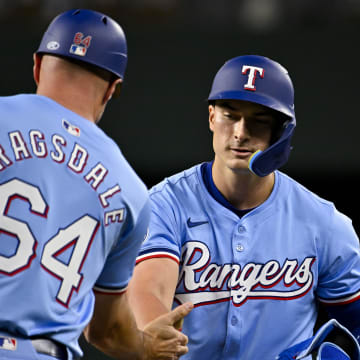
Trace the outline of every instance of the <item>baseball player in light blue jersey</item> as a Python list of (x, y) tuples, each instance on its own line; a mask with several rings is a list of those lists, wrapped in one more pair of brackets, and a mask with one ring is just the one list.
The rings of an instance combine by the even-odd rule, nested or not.
[(331, 318), (335, 318), (357, 338), (360, 334), (360, 264), (359, 241), (350, 219), (338, 211), (332, 203), (319, 197), (277, 169), (287, 162), (291, 147), (290, 143), (295, 127), (294, 97), (293, 86), (287, 70), (276, 62), (263, 56), (247, 55), (231, 59), (222, 66), (215, 77), (209, 98), (209, 127), (213, 134), (214, 161), (200, 164), (167, 178), (150, 190), (152, 212), (148, 237), (142, 246), (130, 287), (130, 296), (139, 325), (143, 326), (160, 314), (169, 312), (173, 305), (191, 301), (195, 308), (183, 322), (183, 331), (189, 336), (189, 352), (182, 359), (241, 360), (272, 360), (287, 348), (312, 337), (318, 313), (318, 302), (325, 306)]
[(86, 326), (86, 339), (113, 358), (124, 359), (172, 359), (186, 352), (187, 337), (172, 326), (191, 310), (191, 305), (178, 308), (168, 316), (159, 318), (143, 331), (138, 329), (125, 292), (135, 264), (136, 255), (147, 233), (150, 210), (147, 189), (124, 158), (118, 147), (96, 124), (100, 119), (107, 103), (122, 81), (126, 67), (127, 53), (125, 36), (120, 26), (108, 16), (91, 10), (75, 10), (61, 14), (50, 24), (34, 57), (34, 78), (37, 84), (37, 94), (23, 94), (0, 98), (0, 355), (0, 359), (73, 359), (83, 355), (77, 340)]

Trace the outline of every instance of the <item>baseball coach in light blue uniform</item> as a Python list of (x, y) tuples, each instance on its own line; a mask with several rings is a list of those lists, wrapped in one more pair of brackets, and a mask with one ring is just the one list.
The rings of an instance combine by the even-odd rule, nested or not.
[(51, 22), (34, 57), (34, 76), (37, 86), (37, 93), (0, 97), (0, 359), (73, 359), (83, 355), (77, 340), (86, 327), (86, 338), (106, 354), (119, 359), (158, 359), (159, 351), (169, 350), (162, 359), (171, 359), (187, 351), (186, 336), (168, 325), (187, 313), (179, 306), (169, 318), (159, 319), (143, 332), (138, 329), (127, 299), (126, 290), (139, 248), (147, 233), (150, 210), (147, 189), (123, 156), (117, 145), (96, 124), (100, 119), (108, 102), (116, 93), (123, 79), (127, 61), (127, 46), (123, 30), (113, 19), (96, 11), (82, 9), (63, 12)]

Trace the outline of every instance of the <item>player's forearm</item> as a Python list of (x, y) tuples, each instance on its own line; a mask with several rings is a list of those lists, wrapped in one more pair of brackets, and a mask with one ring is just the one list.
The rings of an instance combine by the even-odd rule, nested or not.
[(143, 351), (139, 351), (139, 348), (143, 348), (143, 343), (139, 343), (140, 347), (124, 345), (122, 340), (120, 344), (119, 342), (107, 339), (101, 339), (101, 341), (89, 342), (94, 346), (105, 354), (115, 359), (122, 360), (145, 360), (146, 358)]
[(159, 316), (168, 312), (171, 310), (171, 304), (166, 304), (157, 296), (152, 293), (147, 292), (145, 293), (134, 293), (130, 292), (129, 298), (136, 320), (138, 327), (143, 330), (146, 325), (147, 324)]
[(86, 339), (91, 344), (106, 354), (116, 359), (136, 359), (145, 359), (144, 354), (144, 337), (143, 332), (138, 329), (134, 315), (130, 308), (126, 293), (119, 295), (111, 295), (95, 293), (95, 304), (93, 316), (84, 333)]
[(90, 323), (84, 332), (85, 337), (88, 342), (107, 355), (113, 357), (114, 359), (129, 360), (142, 360), (146, 359), (144, 341), (144, 333), (138, 329), (134, 319), (127, 319), (126, 324), (126, 329), (121, 324), (114, 322), (111, 326), (103, 327), (98, 327), (94, 326)]
[(190, 303), (185, 303), (166, 314), (157, 318), (146, 325), (144, 331), (139, 330), (136, 325), (134, 316), (131, 311), (126, 310), (122, 315), (121, 321), (117, 321), (112, 317), (102, 324), (92, 320), (86, 330), (85, 335), (87, 340), (106, 354), (116, 359), (129, 360), (153, 360), (158, 359), (171, 360), (185, 354), (188, 350), (186, 345), (188, 341), (187, 336), (178, 331), (176, 324), (180, 322), (191, 311), (194, 306)]
[(165, 258), (157, 258), (144, 261), (138, 264), (135, 268), (133, 277), (129, 284), (128, 293), (129, 300), (137, 321), (139, 328), (143, 329), (145, 325), (160, 315), (167, 313), (172, 309), (173, 302), (176, 286), (178, 279), (179, 267), (177, 263), (172, 260)]

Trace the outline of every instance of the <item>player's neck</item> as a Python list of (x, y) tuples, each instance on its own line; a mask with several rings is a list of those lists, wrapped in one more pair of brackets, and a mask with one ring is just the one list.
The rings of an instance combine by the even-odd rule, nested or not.
[(37, 94), (45, 96), (53, 100), (59, 104), (88, 120), (95, 123), (96, 121), (96, 111), (94, 107), (94, 102), (84, 98), (80, 92), (75, 92), (70, 89), (65, 89), (62, 91), (55, 90), (55, 92), (47, 89), (39, 88), (38, 87)]
[(71, 72), (68, 68), (69, 64), (62, 66), (46, 62), (41, 67), (37, 90), (37, 94), (45, 96), (50, 98), (68, 109), (92, 122), (96, 122), (104, 109), (104, 96), (108, 86), (108, 82), (91, 73), (85, 71)]
[(258, 206), (264, 202), (271, 194), (274, 184), (275, 179), (274, 172), (264, 177), (259, 177), (249, 171), (239, 172), (224, 166), (222, 166), (215, 161), (212, 170), (213, 181), (218, 189), (227, 200), (236, 208), (241, 210), (250, 209)]

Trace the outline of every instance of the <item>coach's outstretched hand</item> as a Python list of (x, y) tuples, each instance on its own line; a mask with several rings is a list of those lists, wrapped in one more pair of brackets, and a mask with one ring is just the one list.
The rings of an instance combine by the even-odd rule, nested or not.
[(144, 329), (144, 345), (147, 360), (174, 360), (187, 353), (188, 349), (187, 345), (188, 341), (188, 337), (177, 329), (176, 325), (187, 315), (188, 315), (193, 308), (193, 304), (189, 303), (185, 303), (175, 308), (174, 310), (159, 317), (147, 324)]

